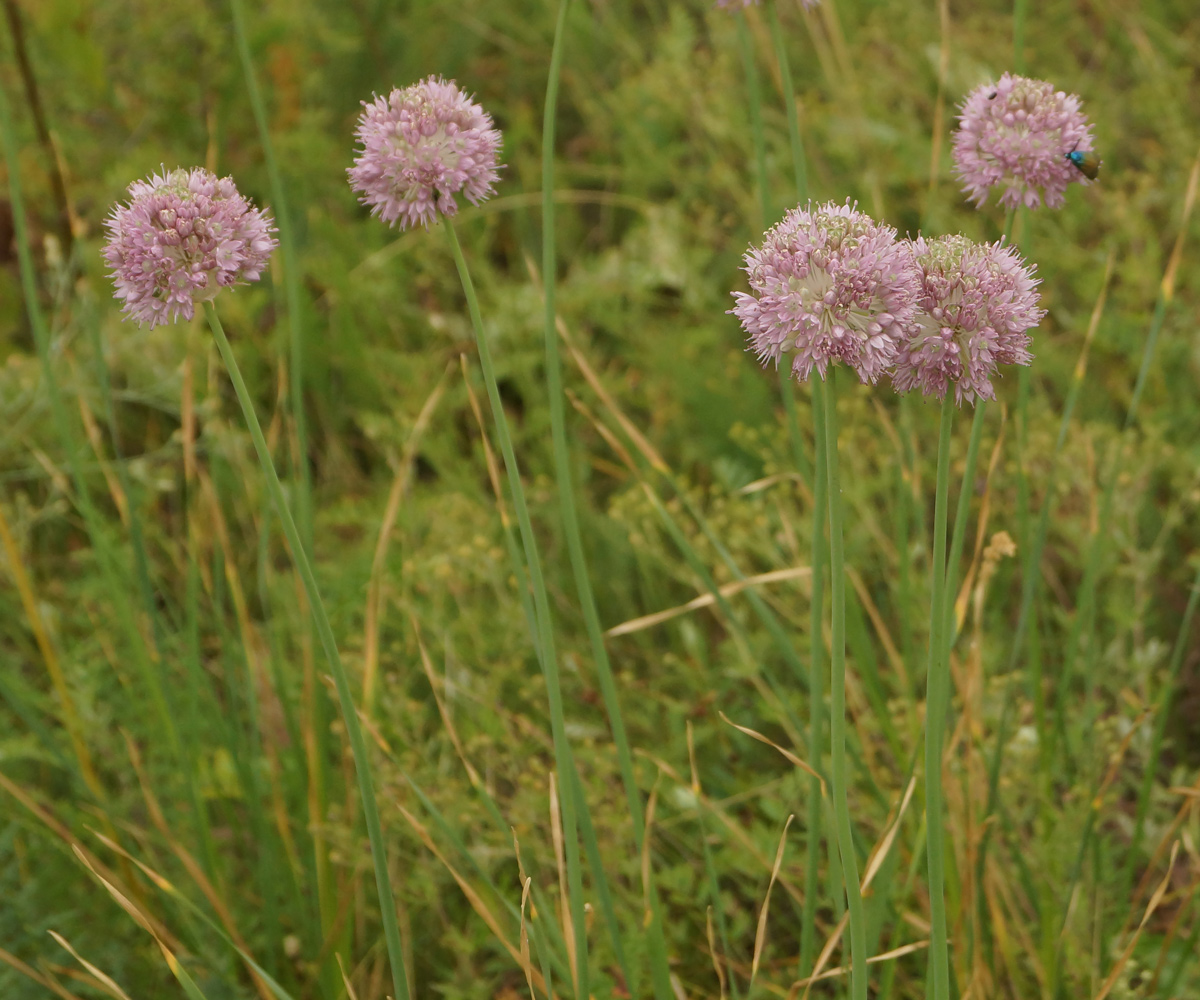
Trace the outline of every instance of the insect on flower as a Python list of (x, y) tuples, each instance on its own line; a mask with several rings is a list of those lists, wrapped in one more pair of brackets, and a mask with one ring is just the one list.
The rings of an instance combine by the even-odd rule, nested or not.
[(1082, 151), (1075, 148), (1064, 155), (1085, 177), (1091, 180), (1096, 180), (1102, 162), (1095, 152), (1089, 151)]

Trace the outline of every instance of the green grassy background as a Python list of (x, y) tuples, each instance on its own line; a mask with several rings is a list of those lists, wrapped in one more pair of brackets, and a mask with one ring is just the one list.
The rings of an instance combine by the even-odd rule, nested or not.
[[(172, 934), (177, 953), (209, 1000), (257, 995), (245, 968), (219, 937), (96, 838), (111, 836), (229, 928), (296, 997), (336, 997), (339, 955), (363, 1000), (384, 996), (383, 943), (344, 734), (324, 688), (293, 570), (226, 377), (202, 323), (143, 330), (120, 321), (99, 254), (104, 217), (129, 182), (163, 165), (209, 165), (266, 206), (272, 192), (226, 3), (46, 1), (16, 4), (31, 76), (21, 74), (13, 31), (5, 31), (0, 76), (11, 108), (53, 373), (69, 420), (64, 444), (20, 286), (7, 201), (0, 203), (0, 501), (20, 558), (0, 560), (0, 771), (42, 814), (0, 789), (0, 948), (82, 998), (103, 995), (46, 931), (55, 930), (134, 997), (182, 995), (156, 947), (77, 860), (65, 837), (79, 838)], [(472, 391), (492, 432), (466, 312), (444, 233), (387, 231), (358, 207), (345, 179), (360, 100), (435, 72), (456, 79), (496, 117), (507, 165), (496, 197), (460, 220), (549, 573), (572, 737), (632, 968), (644, 968), (641, 872), (556, 513), (540, 327), (540, 122), (555, 12), (548, 3), (288, 2), (248, 9), (248, 35), (297, 239), (311, 502), (294, 474), (291, 495), (310, 516), (318, 576), (353, 678), (367, 662), (371, 582), (379, 589), (376, 777), (417, 995), (512, 997), (526, 992), (522, 972), (399, 807), (412, 814), (516, 945), (520, 891), (512, 834), (542, 899), (536, 920), (550, 936), (558, 890), (547, 783), (553, 767), (545, 693), (517, 597)], [(1064, 210), (1023, 213), (1015, 236), (1041, 276), (1046, 318), (1036, 333), (1025, 424), (1017, 419), (1018, 377), (1004, 377), (988, 414), (963, 573), (981, 515), (1023, 545), (1044, 505), (1052, 511), (1031, 641), (1009, 671), (1025, 549), (999, 564), (956, 650), (958, 732), (948, 752), (951, 932), (958, 988), (976, 997), (1094, 997), (1121, 956), (1181, 841), (1166, 887), (1109, 996), (1196, 996), (1200, 818), (1193, 789), (1200, 763), (1200, 645), (1179, 632), (1194, 575), (1200, 445), (1197, 224), (1193, 215), (1135, 423), (1121, 434), (1200, 141), (1200, 26), (1190, 0), (1033, 3), (1026, 24), (1026, 70), (1082, 97), (1105, 162), (1098, 184), (1071, 188)], [(763, 220), (753, 167), (744, 74), (732, 16), (703, 3), (577, 2), (568, 19), (558, 140), (558, 309), (597, 386), (566, 356), (573, 452), (589, 554), (604, 627), (683, 603), (707, 589), (642, 489), (649, 483), (717, 583), (733, 580), (714, 538), (746, 575), (808, 565), (811, 525), (809, 392), (800, 389), (801, 457), (789, 436), (777, 378), (757, 369), (728, 310), (744, 248), (794, 200), (783, 97), (764, 17), (747, 17), (764, 87), (772, 217)], [(704, 923), (715, 871), (731, 976), (745, 997), (758, 916), (785, 818), (794, 813), (754, 996), (783, 996), (798, 977), (806, 779), (774, 751), (723, 724), (719, 712), (803, 753), (809, 694), (744, 596), (609, 641), (642, 789), (656, 801), (650, 859), (666, 909), (666, 939), (683, 996), (720, 996)], [(999, 238), (1003, 213), (970, 208), (955, 188), (947, 148), (954, 106), (971, 87), (1012, 68), (1012, 7), (995, 1), (952, 11), (944, 38), (937, 4), (829, 0), (813, 15), (782, 4), (814, 199), (852, 200), (904, 232)], [(846, 384), (841, 411), (848, 560), (864, 589), (849, 599), (852, 807), (863, 859), (886, 831), (920, 754), (937, 407)], [(218, 303), (283, 470), (299, 460), (288, 385), (290, 324), (279, 255), (267, 279)], [(927, 939), (921, 785), (867, 900), (873, 951)], [(22, 571), (64, 674), (99, 785), (89, 791), (17, 581)], [(808, 649), (809, 587), (803, 577), (758, 588), (800, 650)], [(593, 995), (650, 995), (648, 982), (626, 984), (596, 901)], [(1054, 459), (1059, 419), (1110, 256), (1113, 264), (1077, 407)], [(923, 997), (926, 952), (917, 949), (873, 976), (881, 996)], [(681, 491), (605, 438), (621, 411), (654, 445)], [(1080, 583), (1115, 466), (1111, 522), (1102, 527), (1095, 611), (1080, 610)], [(34, 128), (31, 78), (62, 169), (75, 236), (69, 245), (49, 148)], [(0, 996), (42, 998), (52, 991), (0, 963)], [(999, 806), (985, 827), (987, 767), (1004, 736)], [(401, 498), (385, 559), (371, 570), (390, 491)], [(825, 872), (816, 939), (824, 943), (840, 915)], [(689, 782), (688, 727), (704, 798)], [(1137, 800), (1148, 774), (1148, 816), (1139, 831)], [(497, 809), (472, 789), (460, 749)], [(989, 856), (981, 882), (974, 867), (985, 829)], [(1080, 655), (1065, 665), (1072, 627), (1080, 627)]]

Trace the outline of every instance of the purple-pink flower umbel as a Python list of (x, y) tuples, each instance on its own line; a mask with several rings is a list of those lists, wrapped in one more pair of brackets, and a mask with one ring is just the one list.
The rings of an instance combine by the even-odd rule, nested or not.
[(237, 191), (231, 178), (219, 178), (203, 168), (172, 170), (129, 185), (130, 204), (116, 206), (105, 224), (110, 236), (102, 254), (112, 269), (116, 297), (124, 302), (123, 310), (130, 319), (153, 326), (194, 317), (195, 304), (213, 299), (222, 288), (257, 280), (278, 243), (272, 236), (272, 220)]
[(432, 76), (418, 83), (365, 103), (355, 136), (363, 147), (348, 172), (352, 188), (361, 194), (360, 201), (386, 222), (404, 229), (421, 224), (427, 228), (439, 212), (448, 217), (456, 214), (458, 207), (454, 196), (460, 192), (474, 205), (491, 195), (498, 176), (497, 158), (501, 143), (501, 133), (493, 127), (493, 119), (453, 82)]
[[(759, 5), (762, 0), (716, 0), (715, 4), (716, 8), (740, 10)], [(805, 10), (810, 10), (816, 7), (820, 2), (820, 0), (799, 0), (800, 6)]]
[(849, 204), (829, 203), (790, 210), (782, 221), (765, 234), (762, 247), (751, 247), (745, 258), (751, 293), (734, 292), (736, 306), (731, 311), (740, 321), (763, 365), (791, 352), (793, 376), (804, 382), (815, 367), (824, 379), (829, 362), (841, 361), (855, 370), (862, 383), (874, 382), (892, 365), (898, 345), (913, 322), (918, 280), (909, 250), (896, 241), (896, 230), (871, 219)]
[(1085, 181), (1084, 175), (1067, 157), (1073, 151), (1092, 152), (1091, 126), (1080, 108), (1080, 98), (1055, 90), (1051, 83), (1006, 73), (998, 82), (981, 85), (968, 96), (961, 109), (959, 129), (955, 132), (953, 153), (957, 175), (964, 183), (963, 189), (977, 206), (983, 205), (990, 187), (1003, 186), (999, 204), (1010, 209), (1023, 204), (1036, 209), (1044, 199), (1049, 208), (1061, 207), (1068, 183)]
[(1046, 312), (1039, 307), (1038, 281), (1013, 247), (1000, 244), (977, 244), (961, 236), (949, 236), (927, 241), (919, 237), (910, 247), (920, 281), (915, 329), (901, 345), (892, 378), (894, 387), (901, 393), (918, 387), (924, 395), (943, 398), (953, 382), (956, 403), (995, 398), (991, 379), (1000, 364), (1031, 364), (1029, 329), (1037, 325)]

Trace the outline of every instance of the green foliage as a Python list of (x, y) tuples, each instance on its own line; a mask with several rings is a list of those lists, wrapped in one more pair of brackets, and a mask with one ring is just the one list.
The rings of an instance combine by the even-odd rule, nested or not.
[[(0, 245), (0, 501), (70, 692), (103, 794), (87, 788), (9, 559), (0, 556), (0, 774), (54, 814), (58, 829), (0, 790), (0, 947), (85, 998), (101, 995), (46, 932), (54, 929), (133, 996), (185, 996), (154, 943), (84, 868), (56, 829), (71, 832), (169, 932), (187, 974), (208, 1000), (259, 996), (251, 970), (213, 929), (103, 844), (101, 834), (164, 876), (299, 999), (338, 996), (338, 955), (363, 1000), (390, 990), (348, 744), (340, 721), (314, 730), (324, 673), (290, 561), (231, 388), (202, 324), (142, 330), (120, 321), (99, 254), (105, 216), (128, 182), (158, 167), (208, 163), (263, 205), (271, 191), (225, 4), (53, 2), (20, 5), (25, 45), (78, 225), (66, 260), (48, 150), (39, 141), (9, 32), (0, 77), (12, 110), (53, 369), (71, 421), (72, 448), (58, 438), (11, 247)], [(518, 950), (521, 890), (512, 834), (533, 884), (533, 968), (570, 996), (547, 788), (554, 764), (546, 699), (484, 454), (496, 444), (455, 265), (441, 233), (387, 231), (356, 204), (345, 180), (359, 100), (434, 72), (455, 78), (497, 117), (507, 165), (497, 197), (459, 219), (547, 573), (571, 740), (637, 984), (624, 984), (590, 875), (585, 875), (594, 996), (649, 995), (641, 867), (558, 519), (540, 324), (540, 119), (556, 10), (545, 2), (248, 4), (250, 40), (293, 218), (301, 266), (315, 570), (357, 695), (368, 658), (377, 655), (374, 768), (416, 996), (511, 997), (526, 992), (524, 973), (399, 808), (407, 809)], [(1188, 996), (1200, 989), (1195, 808), (1171, 828), (1198, 767), (1195, 638), (1170, 665), (1197, 565), (1197, 237), (1194, 214), (1136, 424), (1121, 433), (1199, 140), (1192, 96), (1200, 28), (1185, 0), (1028, 5), (1026, 68), (1083, 97), (1105, 163), (1096, 185), (1071, 188), (1065, 209), (1021, 215), (1015, 236), (1044, 281), (1024, 441), (1014, 425), (1018, 378), (1003, 379), (985, 429), (960, 582), (971, 563), (978, 519), (1018, 540), (962, 623), (945, 785), (953, 976), (975, 996), (1094, 996), (1132, 939), (1176, 836), (1185, 836), (1169, 888), (1108, 996)], [(686, 546), (721, 586), (737, 583), (714, 538), (745, 576), (809, 565), (812, 488), (799, 476), (776, 379), (748, 358), (729, 308), (743, 249), (762, 229), (740, 51), (730, 15), (707, 4), (605, 1), (571, 10), (558, 120), (558, 308), (588, 371), (563, 350), (576, 495), (601, 622), (606, 629), (707, 593)], [(715, 940), (744, 996), (761, 904), (784, 822), (794, 813), (754, 995), (781, 995), (798, 977), (808, 780), (775, 751), (724, 724), (717, 713), (805, 756), (808, 688), (744, 594), (608, 640), (643, 799), (656, 795), (650, 852), (674, 974), (689, 997), (719, 996), (704, 911), (716, 904)], [(813, 14), (781, 6), (814, 199), (852, 199), (902, 230), (999, 238), (1003, 214), (965, 205), (949, 172), (954, 103), (974, 85), (1011, 67), (1011, 7), (997, 2), (953, 12), (936, 182), (929, 184), (941, 32), (936, 4), (828, 0)], [(847, 564), (862, 587), (848, 587), (850, 800), (861, 865), (888, 829), (920, 754), (937, 413), (934, 405), (848, 384), (839, 405)], [(262, 283), (222, 296), (218, 306), (282, 471), (295, 466), (283, 276), (278, 263)], [(928, 913), (920, 789), (865, 902), (873, 951), (924, 941)], [(1021, 590), (1020, 473), (1052, 512), (1030, 642), (1008, 673)], [(790, 205), (791, 151), (767, 18), (747, 15), (762, 75), (770, 205)], [(1109, 472), (1119, 454), (1110, 529), (1101, 542), (1096, 606), (1070, 673), (1062, 665)], [(809, 582), (802, 576), (755, 586), (803, 658), (809, 646)], [(1067, 440), (1053, 459), (1058, 422), (1110, 254), (1117, 261)], [(924, 950), (872, 972), (893, 998), (924, 997)], [(823, 858), (816, 938), (820, 948), (843, 911)], [(52, 993), (0, 962), (0, 996), (32, 1000)], [(181, 745), (173, 749), (139, 671), (159, 677)], [(667, 461), (669, 482), (626, 437), (608, 398)], [(372, 566), (395, 477), (405, 477), (385, 559)], [(969, 422), (960, 418), (951, 450), (953, 503)], [(987, 815), (988, 768), (1003, 740), (996, 809)], [(813, 455), (809, 391), (799, 390), (802, 445)], [(373, 582), (381, 595), (375, 644), (367, 608)], [(1152, 767), (1144, 824), (1136, 809), (1146, 769)], [(325, 808), (313, 813), (316, 776), (327, 780)], [(1164, 689), (1164, 748), (1154, 738)], [(690, 785), (689, 731), (701, 790)], [(138, 536), (150, 587), (140, 591)]]

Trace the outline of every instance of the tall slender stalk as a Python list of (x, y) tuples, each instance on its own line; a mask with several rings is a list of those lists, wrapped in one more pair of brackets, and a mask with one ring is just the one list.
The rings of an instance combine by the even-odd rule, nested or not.
[(558, 664), (549, 599), (536, 539), (534, 534), (517, 462), (474, 287), (456, 232), (448, 219), (442, 221), (456, 263), (476, 338), (478, 352), (515, 510), (533, 591), (540, 661), (546, 685), (556, 765), (564, 792), (559, 799), (567, 864), (569, 903), (575, 939), (575, 990), (578, 998), (588, 997), (588, 954), (576, 807), (576, 798), (570, 791), (575, 765), (566, 733)]
[[(633, 767), (632, 754), (623, 719), (618, 692), (603, 635), (580, 528), (567, 432), (556, 310), (555, 147), (557, 103), (564, 46), (564, 31), (571, 0), (560, 1), (548, 76), (542, 134), (542, 267), (544, 290), (544, 334), (547, 384), (559, 509), (575, 581), (599, 683), (612, 733), (632, 824), (636, 855), (642, 857), (644, 837), (643, 809)], [(649, 955), (656, 1000), (670, 1000), (672, 993), (667, 955), (656, 891), (649, 885), (646, 889), (651, 908)], [(580, 791), (580, 816), (586, 823), (586, 805)]]
[[(823, 379), (811, 381), (815, 447), (810, 482), (814, 498), (810, 557), (811, 579), (810, 632), (808, 685), (809, 691), (809, 761), (819, 772), (824, 734), (823, 671), (824, 649), (824, 582), (827, 547), (824, 529), (827, 513), (827, 484), (824, 404), (826, 391)], [(811, 970), (816, 948), (816, 912), (819, 888), (824, 809), (820, 779), (815, 774), (809, 778), (806, 824), (805, 890), (802, 910), (799, 973), (803, 977)], [(775, 2), (766, 7), (779, 72), (790, 144), (797, 201), (802, 205), (809, 200), (806, 156), (799, 124), (793, 78), (787, 53), (786, 40)], [(781, 389), (789, 424), (794, 456), (802, 476), (807, 464), (801, 443), (795, 398), (795, 385), (788, 365), (781, 366)], [(761, 112), (757, 113), (757, 124), (761, 130)], [(765, 190), (765, 177), (760, 181)]]
[(370, 769), (368, 753), (349, 682), (309, 559), (279, 480), (250, 395), (213, 304), (205, 302), (205, 314), (232, 382), (294, 562), (301, 578), (315, 626), (335, 683), (345, 727), (349, 736), (372, 855), (387, 950), (393, 979), (394, 995), (398, 1000), (409, 1000), (410, 994), (387, 864), (386, 853)]
[(848, 780), (846, 762), (845, 673), (845, 576), (841, 495), (837, 441), (838, 429), (836, 410), (837, 385), (835, 368), (831, 367), (823, 401), (829, 519), (830, 585), (832, 615), (830, 664), (831, 684), (831, 797), (833, 802), (838, 848), (841, 859), (849, 919), (851, 946), (851, 995), (854, 1000), (866, 1000), (868, 981), (866, 929), (848, 801)]
[(942, 748), (950, 691), (949, 661), (945, 635), (948, 622), (946, 576), (946, 539), (950, 441), (955, 405), (952, 393), (947, 392), (942, 405), (939, 439), (935, 502), (931, 605), (926, 708), (926, 739), (925, 748), (927, 848), (931, 918), (932, 923), (930, 961), (933, 978), (931, 1000), (950, 1000), (949, 967), (945, 897), (945, 852), (942, 796)]
[[(812, 389), (815, 451), (813, 484), (814, 504), (812, 518), (809, 671), (809, 761), (818, 771), (822, 755), (824, 699), (823, 661), (824, 657), (824, 584), (826, 553), (825, 526), (828, 498), (827, 491), (825, 421), (824, 412), (826, 389), (823, 379), (812, 379)], [(822, 846), (823, 808), (820, 778), (810, 776), (806, 818), (806, 843), (805, 886), (802, 918), (799, 973), (803, 978), (812, 968), (816, 946), (816, 911), (819, 888), (820, 855)]]

